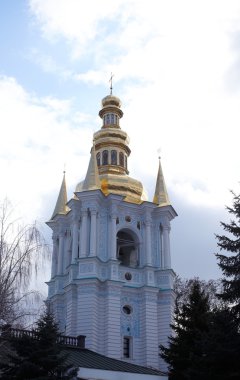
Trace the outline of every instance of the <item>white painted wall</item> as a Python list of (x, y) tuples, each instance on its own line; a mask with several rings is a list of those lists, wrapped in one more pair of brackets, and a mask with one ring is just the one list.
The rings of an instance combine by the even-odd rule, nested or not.
[(166, 376), (150, 375), (134, 373), (126, 372), (109, 371), (96, 369), (85, 368), (81, 367), (78, 372), (78, 376), (84, 379), (91, 380), (166, 380), (169, 378)]
[[(128, 361), (137, 364), (166, 370), (166, 366), (159, 360), (159, 344), (165, 344), (170, 333), (169, 327), (174, 300), (172, 288), (174, 273), (169, 267), (170, 263), (170, 246), (169, 242), (170, 222), (177, 215), (170, 205), (161, 208), (150, 202), (144, 202), (140, 204), (133, 204), (123, 201), (121, 196), (111, 194), (105, 197), (100, 190), (79, 193), (79, 200), (70, 201), (71, 212), (66, 215), (58, 215), (50, 225), (53, 230), (55, 244), (54, 248), (55, 256), (52, 266), (52, 278), (49, 284), (49, 300), (52, 304), (61, 325), (68, 335), (86, 335), (86, 347), (101, 354), (118, 359), (124, 360), (122, 346), (123, 336), (131, 336), (133, 343), (133, 355)], [(140, 263), (138, 267), (125, 267), (117, 260), (116, 253), (111, 251), (116, 245), (116, 238), (113, 233), (126, 228), (133, 232), (139, 243)], [(127, 317), (123, 315), (122, 308), (126, 304), (131, 304), (133, 313)], [(132, 275), (131, 281), (125, 278), (126, 271)], [(161, 242), (161, 226), (164, 226), (164, 238)], [(79, 249), (79, 257), (75, 259), (77, 245)], [(63, 268), (58, 264), (60, 259), (63, 264)], [(126, 221), (126, 216), (130, 217), (130, 221)], [(70, 241), (74, 238), (74, 244)], [(94, 238), (94, 242), (89, 241)]]

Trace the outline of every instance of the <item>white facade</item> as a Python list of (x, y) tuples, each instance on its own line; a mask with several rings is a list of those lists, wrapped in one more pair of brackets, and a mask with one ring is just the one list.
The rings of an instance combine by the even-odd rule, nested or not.
[(168, 378), (167, 376), (155, 375), (149, 375), (136, 373), (122, 372), (111, 371), (107, 370), (92, 369), (81, 367), (78, 372), (78, 376), (82, 379), (93, 380), (142, 380), (167, 380)]
[[(166, 366), (159, 357), (159, 344), (166, 344), (170, 331), (169, 326), (174, 305), (173, 281), (175, 275), (171, 268), (170, 241), (170, 224), (176, 213), (170, 204), (160, 205), (152, 202), (144, 201), (138, 203), (126, 201), (126, 197), (118, 193), (105, 194), (97, 185), (95, 189), (76, 191), (75, 196), (67, 204), (69, 208), (55, 214), (48, 224), (53, 230), (53, 250), (51, 279), (48, 283), (49, 289), (48, 300), (55, 313), (63, 334), (73, 336), (86, 335), (86, 347), (103, 355), (145, 366), (166, 370)], [(63, 187), (60, 192), (64, 192)]]

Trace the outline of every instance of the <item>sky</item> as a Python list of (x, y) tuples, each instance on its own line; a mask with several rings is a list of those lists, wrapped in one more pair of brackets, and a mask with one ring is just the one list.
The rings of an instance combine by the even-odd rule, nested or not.
[[(69, 200), (72, 197), (76, 184), (84, 179), (89, 161), (93, 133), (101, 128), (101, 121), (98, 115), (103, 97), (109, 94), (109, 78), (113, 72), (113, 94), (121, 98), (124, 115), (121, 121), (121, 128), (129, 134), (131, 152), (129, 160), (130, 176), (142, 181), (151, 202), (154, 192), (160, 154), (166, 184), (171, 202), (179, 217), (172, 221), (171, 239), (172, 267), (179, 276), (186, 278), (198, 276), (203, 279), (217, 278), (221, 276), (214, 253), (218, 251), (215, 233), (223, 233), (219, 221), (229, 221), (230, 217), (225, 208), (232, 205), (231, 189), (239, 194), (240, 157), (239, 153), (240, 121), (240, 1), (228, 0), (87, 0), (0, 0), (0, 170), (1, 174), (0, 199), (8, 198), (24, 221), (36, 220), (49, 240), (51, 230), (44, 224), (52, 215), (65, 169)], [(45, 270), (41, 280), (46, 282), (49, 278), (49, 270)]]

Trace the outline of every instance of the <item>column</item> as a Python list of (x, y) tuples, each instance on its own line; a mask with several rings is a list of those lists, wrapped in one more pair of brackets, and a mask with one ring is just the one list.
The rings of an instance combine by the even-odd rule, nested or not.
[(54, 278), (57, 273), (57, 249), (58, 251), (57, 242), (57, 236), (55, 235), (52, 236), (53, 244), (52, 260), (51, 273), (51, 278)]
[(163, 249), (163, 233), (162, 226), (160, 223), (159, 230), (159, 260), (160, 268), (163, 269), (164, 267)]
[(116, 221), (117, 217), (116, 214), (112, 214), (111, 217), (111, 245), (110, 258), (112, 259), (116, 259), (116, 248), (117, 250), (116, 241)]
[(152, 265), (151, 245), (151, 219), (149, 218), (147, 218), (145, 223), (146, 229), (146, 264), (148, 265)]
[(73, 264), (76, 263), (76, 259), (78, 258), (78, 239), (79, 227), (78, 220), (76, 219), (74, 219), (73, 226), (73, 233), (72, 250), (72, 259), (71, 263)]
[(87, 209), (86, 209), (82, 211), (82, 218), (81, 231), (80, 250), (80, 256), (82, 257), (86, 257), (87, 255), (86, 248), (87, 250), (87, 219), (88, 213)]
[(90, 256), (96, 256), (96, 226), (97, 214), (96, 210), (91, 210), (91, 219), (90, 236)]
[(163, 261), (164, 261), (163, 265), (165, 269), (171, 268), (170, 248), (170, 238), (169, 240), (170, 226), (168, 225), (163, 225)]
[(63, 265), (64, 249), (64, 233), (62, 230), (59, 235), (59, 243), (58, 260), (58, 275), (62, 275), (63, 273)]

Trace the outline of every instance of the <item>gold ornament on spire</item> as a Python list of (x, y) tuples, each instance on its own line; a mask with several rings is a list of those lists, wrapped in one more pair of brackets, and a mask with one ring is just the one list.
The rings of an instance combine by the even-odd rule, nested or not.
[(110, 95), (112, 95), (113, 85), (113, 78), (114, 74), (111, 73), (111, 76), (109, 81), (110, 83)]

